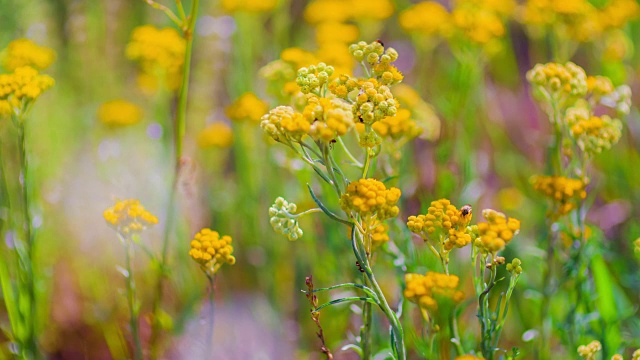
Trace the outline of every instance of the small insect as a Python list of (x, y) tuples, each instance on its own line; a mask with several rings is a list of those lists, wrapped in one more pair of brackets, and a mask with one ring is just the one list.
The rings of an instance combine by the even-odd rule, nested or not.
[(464, 205), (460, 210), (461, 215), (466, 217), (468, 215), (472, 213), (472, 207), (469, 205)]
[(358, 262), (360, 261), (356, 261), (356, 266), (357, 266), (359, 271), (362, 273), (366, 272), (365, 271), (362, 267), (362, 265)]
[(384, 48), (384, 43), (379, 39), (377, 39), (376, 42), (380, 43)]

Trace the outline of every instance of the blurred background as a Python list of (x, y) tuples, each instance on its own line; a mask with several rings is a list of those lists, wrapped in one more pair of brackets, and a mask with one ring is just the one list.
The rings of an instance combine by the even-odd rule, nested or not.
[[(525, 355), (532, 345), (522, 336), (534, 327), (545, 252), (539, 245), (545, 233), (546, 202), (531, 189), (529, 177), (543, 173), (551, 126), (532, 96), (524, 74), (537, 63), (574, 61), (592, 75), (606, 75), (616, 85), (629, 84), (636, 104), (640, 94), (640, 6), (635, 0), (551, 1), (468, 0), (419, 3), (400, 0), (263, 0), (202, 1), (195, 32), (183, 170), (179, 180), (179, 204), (169, 254), (170, 275), (163, 295), (164, 359), (203, 359), (207, 280), (188, 255), (190, 238), (204, 226), (233, 237), (237, 264), (221, 268), (216, 283), (216, 317), (212, 359), (322, 359), (305, 295), (305, 276), (313, 275), (317, 288), (347, 282), (358, 276), (345, 230), (319, 215), (301, 219), (304, 236), (293, 243), (271, 230), (267, 209), (279, 195), (306, 209), (315, 207), (305, 185), (318, 183), (316, 175), (282, 146), (273, 146), (259, 127), (259, 116), (291, 97), (287, 85), (294, 81), (296, 68), (321, 60), (346, 73), (360, 73), (347, 49), (352, 42), (380, 40), (401, 54), (396, 66), (404, 73), (403, 101), (422, 132), (417, 138), (389, 146), (381, 176), (397, 176), (392, 183), (403, 190), (401, 215), (392, 227), (391, 237), (406, 254), (408, 271), (422, 272), (439, 266), (403, 225), (406, 217), (425, 210), (431, 200), (448, 197), (456, 204), (498, 209), (523, 221), (521, 235), (506, 249), (506, 258), (520, 257), (525, 265), (502, 340), (504, 348), (520, 347)], [(169, 74), (145, 74), (127, 51), (135, 28), (145, 25), (176, 28), (168, 18), (141, 0), (0, 0), (0, 50), (19, 37), (55, 49), (56, 61), (47, 71), (57, 84), (39, 99), (28, 117), (28, 144), (34, 181), (33, 221), (37, 229), (38, 312), (42, 347), (51, 359), (126, 359), (130, 347), (124, 281), (118, 269), (124, 262), (124, 249), (101, 215), (116, 199), (137, 198), (161, 223), (142, 234), (142, 242), (159, 253), (173, 171), (172, 121), (176, 107), (176, 89)], [(631, 305), (623, 317), (604, 325), (619, 333), (621, 347), (640, 347), (640, 321), (637, 316), (640, 279), (632, 242), (640, 236), (640, 154), (640, 114), (633, 104), (618, 145), (595, 158), (591, 170), (589, 222), (593, 227), (614, 293)], [(347, 305), (323, 309), (322, 320), (328, 344), (338, 359), (358, 358), (353, 351), (339, 349), (358, 336), (360, 316)], [(143, 343), (150, 335), (149, 321), (157, 266), (140, 252), (135, 261)], [(125, 99), (141, 109), (141, 120), (129, 126), (115, 126), (99, 116), (100, 105), (118, 99)], [(402, 274), (384, 252), (376, 257), (376, 270), (392, 304), (396, 304)], [(420, 349), (422, 326), (414, 307), (406, 307), (407, 347)], [(0, 149), (9, 169), (15, 162), (15, 134), (6, 123), (0, 127)], [(461, 325), (469, 341), (478, 330), (474, 306), (466, 308)], [(467, 294), (473, 293), (469, 270), (452, 262)], [(3, 227), (3, 241), (9, 245), (13, 232)], [(374, 343), (386, 345), (383, 325)], [(0, 326), (8, 330), (6, 313), (0, 309)], [(326, 198), (327, 204), (338, 210), (337, 199)], [(5, 200), (12, 187), (6, 185), (0, 193)], [(412, 350), (410, 358), (419, 358), (419, 350)], [(7, 339), (0, 335), (6, 353)]]

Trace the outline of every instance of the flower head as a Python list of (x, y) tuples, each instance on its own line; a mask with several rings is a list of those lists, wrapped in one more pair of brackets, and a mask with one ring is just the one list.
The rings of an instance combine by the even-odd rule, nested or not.
[(132, 125), (140, 122), (143, 116), (143, 112), (141, 108), (134, 104), (125, 100), (118, 99), (102, 103), (98, 109), (98, 118), (103, 124), (114, 127)]
[(520, 227), (520, 221), (514, 218), (507, 218), (505, 214), (496, 211), (491, 209), (486, 209), (482, 211), (483, 217), (488, 221), (484, 222), (477, 223), (477, 229), (479, 237), (476, 239), (474, 245), (478, 247), (482, 252), (495, 254), (503, 249), (513, 238), (519, 231)]
[(447, 199), (432, 201), (426, 215), (409, 216), (407, 223), (408, 228), (414, 233), (418, 234), (426, 241), (430, 240), (442, 245), (447, 252), (455, 247), (461, 248), (472, 242), (472, 234), (468, 228), (470, 222), (472, 217), (472, 209), (468, 204), (459, 209), (455, 206)]
[(223, 122), (218, 121), (211, 124), (198, 133), (197, 141), (200, 148), (226, 148), (232, 145), (233, 141), (233, 131), (230, 126)]
[(37, 70), (31, 67), (17, 67), (13, 73), (5, 74), (0, 74), (0, 116), (7, 116), (13, 113), (20, 113), (44, 92), (54, 85), (54, 80), (50, 76), (39, 74)]
[(613, 119), (607, 115), (597, 116), (593, 116), (587, 107), (576, 106), (568, 109), (565, 118), (571, 135), (576, 141), (581, 150), (588, 155), (592, 156), (610, 148), (617, 143), (621, 136), (622, 132), (622, 125), (621, 121), (617, 119)]
[(3, 68), (8, 71), (13, 71), (20, 67), (28, 66), (39, 70), (43, 70), (49, 67), (54, 61), (56, 54), (51, 48), (40, 46), (28, 39), (23, 38), (12, 41), (2, 53), (0, 59)]
[(321, 63), (307, 67), (303, 67), (298, 70), (296, 82), (303, 94), (315, 93), (319, 93), (320, 89), (329, 81), (329, 77), (333, 75), (334, 70), (333, 66), (328, 66), (322, 62)]
[(350, 183), (347, 187), (346, 191), (342, 196), (340, 200), (340, 205), (345, 212), (353, 212), (358, 214), (363, 217), (370, 217), (374, 216), (380, 221), (398, 216), (399, 210), (397, 205), (401, 192), (398, 188), (392, 187), (387, 189), (383, 182), (370, 178), (368, 179), (361, 179)]
[(311, 122), (308, 118), (297, 112), (290, 106), (278, 106), (262, 116), (261, 127), (265, 132), (275, 140), (280, 142), (293, 141), (300, 141), (300, 139), (310, 131), (311, 126)]
[(314, 139), (326, 142), (330, 142), (338, 137), (346, 134), (354, 126), (352, 106), (340, 99), (332, 99), (313, 97), (308, 98), (308, 104), (304, 109), (302, 115), (310, 125), (308, 131), (309, 135)]
[(459, 278), (454, 275), (450, 275), (434, 272), (428, 272), (424, 275), (410, 273), (405, 275), (405, 279), (406, 287), (404, 291), (404, 296), (410, 301), (415, 303), (420, 307), (432, 312), (436, 312), (442, 303), (447, 302), (460, 303), (464, 298), (464, 292), (457, 290), (459, 283)]
[(553, 215), (557, 217), (567, 214), (578, 206), (578, 202), (586, 197), (587, 194), (585, 190), (586, 185), (583, 181), (560, 176), (534, 176), (532, 179), (534, 189), (552, 200), (555, 205)]
[(296, 215), (297, 207), (295, 203), (290, 203), (281, 197), (278, 197), (269, 209), (270, 223), (276, 233), (286, 236), (291, 241), (295, 241), (303, 235), (302, 229), (300, 229)]
[(589, 360), (594, 360), (596, 359), (596, 355), (601, 349), (602, 351), (602, 346), (600, 342), (596, 340), (595, 340), (590, 343), (586, 345), (580, 345), (577, 350), (578, 354), (583, 358)]
[(208, 273), (213, 274), (225, 263), (231, 265), (235, 264), (236, 260), (233, 255), (232, 238), (226, 235), (222, 236), (219, 233), (208, 228), (204, 228), (196, 234), (190, 244), (191, 249), (189, 253), (193, 260), (199, 263)]
[(127, 199), (123, 200), (117, 201), (115, 205), (106, 209), (103, 213), (103, 216), (107, 223), (117, 231), (121, 235), (126, 236), (140, 232), (149, 227), (158, 223), (158, 218), (146, 210), (137, 199)]
[(259, 122), (263, 114), (265, 114), (269, 109), (268, 104), (264, 101), (260, 99), (252, 92), (248, 92), (243, 94), (224, 110), (226, 114), (231, 120), (238, 121), (242, 121), (247, 120), (253, 122)]
[(580, 97), (585, 95), (588, 89), (587, 78), (585, 70), (570, 61), (563, 65), (558, 63), (538, 64), (532, 69), (527, 72), (527, 80), (532, 84), (544, 90), (553, 97)]
[(221, 5), (224, 10), (229, 13), (233, 13), (242, 11), (254, 13), (269, 12), (273, 10), (277, 4), (277, 0), (222, 0)]
[(431, 37), (443, 35), (450, 24), (450, 15), (444, 6), (435, 1), (424, 1), (414, 5), (400, 13), (399, 18), (400, 26), (406, 31), (415, 35)]

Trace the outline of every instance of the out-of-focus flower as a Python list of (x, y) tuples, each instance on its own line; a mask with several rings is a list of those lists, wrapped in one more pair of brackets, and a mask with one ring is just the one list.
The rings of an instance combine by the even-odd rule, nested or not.
[(28, 66), (39, 70), (43, 70), (49, 67), (53, 62), (56, 55), (53, 49), (44, 46), (40, 46), (28, 39), (17, 39), (9, 43), (6, 49), (4, 49), (0, 55), (1, 64), (4, 69), (8, 71), (13, 71), (20, 67)]
[(302, 137), (308, 133), (311, 127), (311, 123), (306, 117), (301, 114), (296, 112), (291, 106), (278, 106), (270, 111), (261, 118), (261, 128), (276, 141), (284, 142), (291, 141), (300, 141)]
[(353, 212), (358, 214), (364, 218), (375, 216), (378, 221), (382, 221), (386, 219), (396, 217), (400, 211), (397, 205), (396, 205), (401, 195), (401, 191), (397, 188), (393, 187), (387, 189), (383, 182), (370, 178), (368, 179), (362, 179), (350, 183), (347, 187), (346, 191), (342, 196), (340, 200), (340, 205), (345, 212)]
[(199, 132), (197, 139), (198, 146), (202, 148), (226, 148), (232, 145), (233, 141), (233, 130), (226, 123), (218, 121), (211, 124)]
[(583, 181), (560, 176), (534, 176), (532, 179), (534, 189), (552, 200), (556, 206), (552, 215), (556, 217), (564, 215), (577, 208), (578, 202), (587, 196), (585, 189), (586, 185)]
[(513, 238), (519, 231), (520, 227), (520, 221), (514, 218), (507, 218), (505, 214), (496, 211), (491, 209), (486, 209), (482, 211), (483, 217), (488, 221), (477, 223), (478, 237), (475, 241), (474, 245), (479, 248), (482, 252), (495, 254), (503, 249)]
[(457, 290), (459, 283), (459, 278), (454, 275), (450, 275), (434, 272), (428, 272), (424, 275), (410, 273), (405, 275), (405, 279), (406, 287), (404, 291), (404, 296), (410, 301), (417, 304), (419, 307), (431, 312), (436, 312), (443, 302), (447, 302), (460, 303), (464, 298), (464, 292)]
[(196, 234), (190, 244), (191, 249), (189, 253), (193, 260), (199, 263), (208, 274), (215, 274), (223, 264), (227, 264), (231, 265), (235, 264), (236, 259), (233, 255), (232, 239), (229, 235), (220, 236), (219, 233), (208, 228), (204, 228)]
[(527, 72), (527, 79), (531, 84), (539, 87), (545, 90), (552, 96), (557, 95), (561, 95), (578, 97), (586, 95), (588, 89), (586, 72), (581, 67), (571, 62), (568, 62), (564, 65), (556, 63), (538, 64), (532, 69)]
[(8, 116), (12, 114), (19, 114), (45, 91), (54, 85), (54, 79), (47, 75), (39, 74), (37, 70), (31, 67), (17, 67), (13, 73), (5, 74), (0, 74), (0, 116)]
[(465, 354), (465, 355), (458, 356), (453, 360), (484, 360), (484, 357), (480, 357), (473, 355), (469, 354)]
[(140, 122), (143, 116), (143, 112), (141, 108), (130, 102), (119, 99), (102, 103), (97, 110), (98, 118), (103, 124), (114, 127), (132, 125)]
[(269, 12), (273, 10), (277, 4), (277, 0), (222, 0), (221, 3), (222, 8), (228, 13), (242, 12), (251, 12), (256, 13), (265, 12)]
[(186, 48), (186, 42), (176, 29), (170, 28), (159, 29), (150, 25), (144, 25), (134, 29), (126, 49), (126, 54), (128, 58), (139, 63), (141, 70), (141, 74), (139, 78), (139, 84), (143, 85), (151, 90), (155, 90), (159, 83), (163, 83), (169, 90), (175, 90), (179, 88), (182, 80), (182, 70)]
[(450, 14), (443, 5), (435, 1), (425, 1), (414, 5), (400, 13), (399, 18), (400, 26), (406, 31), (415, 35), (431, 37), (434, 36), (443, 36), (447, 31), (450, 26)]
[(117, 201), (115, 205), (107, 209), (103, 212), (103, 216), (107, 223), (112, 227), (120, 234), (124, 236), (128, 236), (132, 234), (138, 233), (149, 227), (158, 223), (158, 219), (151, 213), (146, 210), (137, 199), (127, 199), (123, 200)]
[(587, 155), (592, 156), (612, 147), (620, 139), (622, 131), (622, 125), (621, 121), (617, 119), (613, 119), (607, 115), (597, 116), (593, 116), (587, 107), (573, 107), (568, 109), (565, 119), (569, 128), (570, 134), (576, 141), (581, 150)]
[(243, 121), (247, 120), (253, 122), (259, 122), (263, 114), (265, 114), (269, 109), (268, 104), (259, 98), (252, 92), (248, 92), (243, 94), (224, 110), (226, 114), (231, 120), (238, 121)]
[(350, 24), (331, 22), (323, 22), (316, 27), (316, 42), (320, 47), (324, 44), (331, 43), (351, 43), (357, 41), (359, 35), (359, 31), (357, 26)]
[(602, 350), (602, 346), (600, 342), (596, 340), (595, 340), (590, 343), (586, 345), (580, 345), (577, 350), (578, 354), (583, 358), (587, 360), (595, 360), (596, 358), (596, 354), (600, 351)]

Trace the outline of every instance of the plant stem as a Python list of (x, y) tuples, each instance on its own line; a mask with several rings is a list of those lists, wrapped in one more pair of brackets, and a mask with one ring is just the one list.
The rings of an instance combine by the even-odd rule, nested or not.
[(213, 358), (213, 352), (212, 354), (213, 346), (214, 318), (215, 313), (214, 305), (215, 307), (214, 298), (215, 274), (211, 275), (207, 274), (209, 284), (208, 295), (208, 324), (206, 343), (206, 350), (205, 359), (209, 359)]
[(138, 312), (136, 308), (135, 282), (133, 272), (132, 262), (134, 257), (134, 249), (132, 241), (129, 237), (125, 237), (126, 258), (125, 263), (127, 273), (126, 279), (128, 304), (130, 312), (130, 324), (134, 349), (134, 360), (143, 360), (142, 351), (142, 347), (139, 334), (138, 319)]

